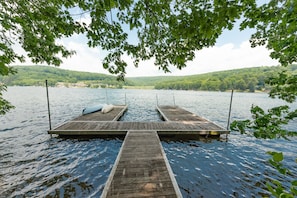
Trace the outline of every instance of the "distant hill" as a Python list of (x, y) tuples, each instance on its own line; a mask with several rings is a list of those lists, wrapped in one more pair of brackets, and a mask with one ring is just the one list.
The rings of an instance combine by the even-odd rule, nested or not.
[[(155, 89), (165, 89), (188, 90), (196, 90), (219, 91), (224, 91), (234, 89), (242, 91), (256, 92), (254, 91), (257, 90), (262, 91), (270, 88), (265, 85), (265, 80), (270, 77), (284, 70), (284, 67), (278, 66), (270, 67), (264, 66), (266, 67), (261, 67), (238, 69), (225, 71), (215, 72), (204, 74), (194, 75), (181, 77), (171, 80), (165, 80), (161, 82), (155, 84)], [(297, 74), (297, 65), (292, 65), (285, 68), (292, 73)]]
[[(14, 68), (18, 71), (17, 74), (4, 77), (0, 75), (0, 80), (9, 86), (44, 86), (46, 78), (48, 81), (50, 86), (83, 87), (103, 87), (101, 88), (110, 87), (120, 88), (125, 87), (139, 87), (148, 86), (157, 89), (197, 90), (222, 91), (234, 89), (253, 92), (257, 90), (263, 90), (269, 88), (265, 86), (265, 79), (283, 70), (283, 67), (260, 67), (239, 69), (202, 74), (185, 76), (168, 76), (146, 77), (127, 77), (124, 82), (117, 81), (116, 76), (94, 73), (73, 71), (47, 66), (15, 66)], [(293, 73), (297, 73), (297, 65), (293, 65), (286, 68)]]
[(153, 76), (151, 77), (127, 77), (127, 79), (135, 84), (135, 85), (140, 86), (154, 86), (159, 83), (166, 81), (174, 81), (179, 80), (184, 78), (181, 76)]
[(86, 72), (82, 72), (66, 70), (55, 67), (45, 66), (13, 66), (17, 71), (16, 75), (11, 75), (7, 77), (1, 77), (0, 75), (0, 80), (4, 82), (7, 86), (44, 86), (46, 78), (50, 86), (69, 86), (69, 87), (73, 86), (90, 87), (115, 87), (120, 88), (124, 85), (133, 85), (132, 83), (126, 82), (118, 82), (115, 76), (103, 74)]

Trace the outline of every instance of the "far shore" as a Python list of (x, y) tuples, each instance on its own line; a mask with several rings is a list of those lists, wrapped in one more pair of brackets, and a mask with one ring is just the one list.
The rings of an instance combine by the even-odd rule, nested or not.
[[(163, 90), (182, 91), (192, 91), (211, 92), (231, 92), (232, 90), (221, 91), (217, 90), (216, 91), (204, 90), (191, 90), (173, 89), (155, 89), (154, 86), (121, 86), (123, 87), (110, 86), (98, 87), (100, 86), (93, 87), (85, 86), (82, 84), (76, 85), (78, 84), (74, 83), (70, 85), (64, 86), (60, 84), (54, 86), (50, 86), (48, 87), (63, 88), (82, 88), (101, 89), (127, 89), (150, 90)], [(255, 92), (249, 92), (248, 90), (244, 91), (240, 90), (234, 90), (234, 92), (245, 93), (269, 93), (269, 90), (262, 90), (264, 91), (259, 90), (255, 90)], [(20, 85), (17, 85), (13, 86), (7, 86), (10, 87), (45, 87), (45, 84), (44, 86), (36, 85), (26, 85), (22, 86)]]

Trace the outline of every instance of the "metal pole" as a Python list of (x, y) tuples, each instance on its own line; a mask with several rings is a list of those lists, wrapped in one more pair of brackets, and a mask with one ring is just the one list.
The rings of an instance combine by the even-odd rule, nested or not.
[(126, 98), (126, 92), (125, 95), (125, 105), (127, 105)]
[(50, 131), (52, 129), (51, 122), (50, 106), (49, 99), (48, 86), (48, 82), (49, 81), (45, 80), (46, 86), (47, 101), (48, 110), (49, 124)]
[(105, 89), (106, 95), (106, 104), (108, 104), (108, 100), (107, 89)]
[(174, 106), (176, 106), (175, 101), (175, 97), (173, 92), (173, 98)]
[(234, 91), (232, 88), (231, 95), (230, 104), (229, 108), (229, 112), (227, 126), (227, 130), (229, 130), (230, 121), (231, 113), (232, 106), (233, 96), (233, 91)]

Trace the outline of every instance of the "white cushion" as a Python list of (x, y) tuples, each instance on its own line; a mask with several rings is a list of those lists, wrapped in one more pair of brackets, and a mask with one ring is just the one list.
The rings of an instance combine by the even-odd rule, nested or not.
[(101, 111), (103, 113), (107, 113), (113, 110), (113, 105), (107, 105), (103, 106), (103, 107)]

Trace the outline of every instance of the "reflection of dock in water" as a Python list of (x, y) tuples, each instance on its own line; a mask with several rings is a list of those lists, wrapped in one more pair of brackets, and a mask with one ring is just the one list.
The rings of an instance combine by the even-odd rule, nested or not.
[(103, 192), (102, 197), (138, 197), (144, 196), (153, 197), (182, 197), (179, 189), (159, 139), (158, 135), (164, 136), (178, 135), (182, 137), (187, 135), (196, 136), (204, 135), (211, 136), (220, 136), (220, 134), (228, 134), (228, 131), (208, 120), (198, 116), (177, 106), (157, 106), (157, 110), (165, 121), (161, 122), (132, 122), (118, 121), (128, 108), (127, 106), (114, 106), (113, 110), (105, 114), (97, 112), (81, 116), (63, 124), (48, 132), (50, 134), (56, 134), (62, 136), (86, 136), (90, 135), (103, 136), (109, 136), (126, 135), (126, 136), (116, 161)]

